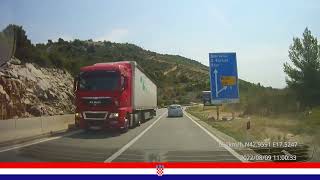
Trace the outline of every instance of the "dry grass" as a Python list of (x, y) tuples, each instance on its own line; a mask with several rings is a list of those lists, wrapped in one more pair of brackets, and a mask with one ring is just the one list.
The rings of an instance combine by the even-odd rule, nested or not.
[[(320, 142), (319, 140), (320, 134), (319, 130), (320, 126), (319, 121), (318, 112), (320, 116), (320, 112), (314, 111), (314, 117), (305, 118), (300, 114), (290, 114), (280, 115), (272, 117), (263, 117), (254, 115), (240, 118), (238, 115), (240, 113), (236, 113), (236, 118), (233, 120), (228, 120), (224, 121), (220, 120), (214, 120), (216, 116), (216, 111), (215, 107), (205, 107), (203, 110), (203, 106), (192, 106), (187, 111), (216, 128), (242, 142), (249, 141), (290, 141), (297, 142), (302, 144), (315, 145), (319, 146)], [(221, 110), (220, 117), (226, 117), (231, 118), (231, 113), (226, 109), (222, 107)], [(247, 123), (250, 122), (250, 129), (247, 129)]]

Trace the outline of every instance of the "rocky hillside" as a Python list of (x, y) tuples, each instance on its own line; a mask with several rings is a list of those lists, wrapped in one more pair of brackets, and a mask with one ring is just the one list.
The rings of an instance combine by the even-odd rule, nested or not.
[(59, 69), (38, 67), (30, 63), (23, 64), (17, 59), (12, 59), (4, 65), (0, 70), (0, 99), (1, 103), (0, 112), (0, 119), (23, 117), (62, 114), (74, 111), (73, 102), (74, 97), (72, 88), (73, 84), (73, 79), (69, 72)]

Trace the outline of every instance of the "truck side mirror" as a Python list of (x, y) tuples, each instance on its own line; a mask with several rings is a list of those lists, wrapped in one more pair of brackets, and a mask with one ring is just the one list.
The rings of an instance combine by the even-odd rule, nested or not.
[(120, 85), (120, 90), (123, 91), (126, 89), (127, 85), (126, 86), (127, 81), (125, 77), (122, 75), (121, 74)]
[(79, 76), (76, 76), (74, 79), (74, 82), (73, 89), (75, 93), (77, 90), (77, 88), (79, 80)]

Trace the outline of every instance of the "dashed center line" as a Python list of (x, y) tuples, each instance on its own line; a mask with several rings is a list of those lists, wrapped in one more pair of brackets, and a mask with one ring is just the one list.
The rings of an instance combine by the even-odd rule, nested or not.
[(166, 114), (166, 112), (165, 112), (160, 116), (148, 127), (137, 136), (128, 143), (125, 145), (119, 150), (112, 155), (103, 162), (111, 162), (119, 156), (131, 146), (138, 140), (149, 130)]

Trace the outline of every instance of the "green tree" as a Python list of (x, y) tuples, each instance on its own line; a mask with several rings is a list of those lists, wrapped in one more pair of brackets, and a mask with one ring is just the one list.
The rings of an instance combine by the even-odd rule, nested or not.
[(61, 38), (59, 38), (58, 41), (59, 44), (63, 44), (65, 41)]
[(94, 45), (89, 45), (87, 48), (87, 52), (90, 53), (95, 53), (96, 51), (96, 49)]
[(313, 107), (320, 104), (320, 46), (318, 43), (317, 38), (312, 35), (310, 29), (306, 28), (301, 39), (299, 38), (293, 38), (293, 43), (289, 49), (289, 57), (292, 63), (292, 66), (288, 63), (284, 63), (284, 71), (287, 75), (286, 81), (288, 85), (288, 87), (292, 89), (296, 92), (298, 100), (301, 102), (302, 107)]
[(55, 52), (50, 52), (52, 53), (49, 53), (48, 57), (52, 65), (54, 65), (54, 66), (59, 68), (63, 68), (64, 63), (63, 65), (63, 63), (66, 61), (59, 53)]

